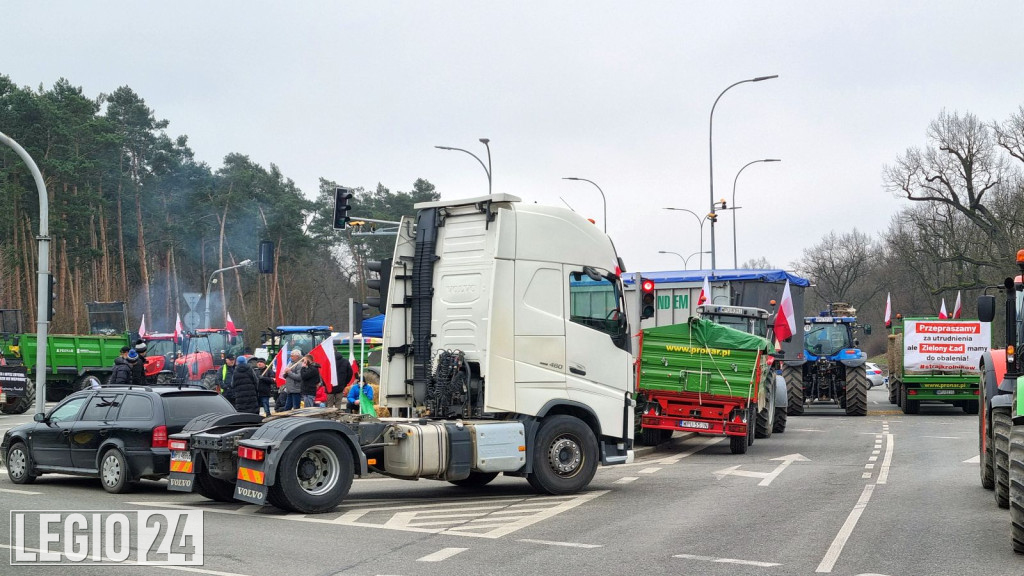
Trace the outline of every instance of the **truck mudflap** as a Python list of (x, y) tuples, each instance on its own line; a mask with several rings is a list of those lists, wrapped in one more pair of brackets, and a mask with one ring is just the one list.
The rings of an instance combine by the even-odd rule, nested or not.
[(196, 470), (195, 466), (199, 460), (192, 450), (188, 450), (188, 435), (184, 434), (171, 435), (168, 445), (171, 451), (171, 456), (168, 479), (168, 490), (182, 492), (192, 492), (194, 484)]
[(266, 456), (272, 444), (265, 441), (257, 441), (245, 443), (249, 446), (240, 445), (238, 451), (239, 458), (234, 498), (241, 501), (261, 505), (265, 504), (269, 490), (266, 470), (267, 460)]

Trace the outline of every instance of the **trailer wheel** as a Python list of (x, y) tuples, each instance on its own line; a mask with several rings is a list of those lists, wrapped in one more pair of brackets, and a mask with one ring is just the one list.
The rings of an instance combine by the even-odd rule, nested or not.
[(773, 428), (773, 433), (784, 433), (787, 425), (788, 416), (787, 407), (776, 407), (775, 414), (775, 420)]
[(35, 401), (35, 383), (30, 379), (26, 382), (25, 395), (5, 404), (0, 404), (0, 412), (11, 415), (22, 414), (29, 410), (33, 405)]
[(899, 390), (898, 388), (900, 380), (891, 378), (888, 384), (888, 395), (890, 404), (899, 406)]
[(25, 444), (21, 442), (17, 442), (12, 445), (7, 454), (5, 459), (8, 475), (12, 482), (16, 484), (32, 484), (38, 476), (34, 473), (33, 464), (30, 451)]
[(992, 451), (992, 439), (991, 432), (987, 424), (987, 417), (984, 408), (987, 404), (982, 404), (982, 409), (979, 415), (979, 430), (978, 441), (981, 481), (982, 487), (988, 490), (993, 490), (995, 485), (994, 480), (994, 465)]
[(783, 374), (787, 385), (788, 407), (788, 415), (802, 415), (804, 412), (804, 394), (802, 370), (790, 367), (783, 367)]
[(533, 472), (527, 477), (532, 487), (541, 492), (554, 495), (572, 494), (579, 491), (588, 485), (596, 472), (598, 456), (597, 443), (592, 430), (583, 422), (575, 417), (567, 415), (554, 415), (543, 420), (537, 433), (535, 448), (533, 452)]
[(846, 377), (845, 406), (846, 414), (854, 416), (865, 416), (867, 412), (867, 394), (869, 383), (866, 374), (865, 367), (862, 365), (857, 367), (847, 368)]
[(756, 416), (755, 433), (756, 438), (763, 439), (770, 438), (774, 430), (776, 408), (776, 402), (774, 388), (768, 394), (769, 399), (768, 406), (763, 410), (758, 412)]
[(276, 484), (270, 487), (270, 493), (277, 492), (275, 500), (284, 505), (282, 509), (303, 513), (321, 513), (335, 508), (349, 492), (353, 479), (353, 457), (350, 447), (335, 434), (324, 432), (313, 432), (296, 438), (285, 452), (278, 467)]
[(920, 409), (920, 400), (913, 400), (909, 399), (908, 391), (906, 387), (901, 385), (901, 397), (902, 399), (901, 406), (903, 413), (909, 415), (918, 414)]
[(498, 473), (494, 472), (487, 473), (483, 472), (478, 472), (472, 471), (467, 478), (460, 480), (454, 480), (448, 481), (453, 485), (465, 488), (478, 488), (487, 485), (497, 477)]
[(1012, 543), (1014, 552), (1024, 555), (1024, 425), (1015, 425), (1011, 428), (1009, 443), (1009, 494)]
[(194, 486), (196, 492), (207, 499), (219, 502), (234, 502), (235, 484), (221, 479), (212, 477), (205, 470), (196, 474)]
[(641, 435), (640, 439), (643, 444), (647, 446), (656, 446), (670, 439), (673, 433), (671, 430), (648, 428), (643, 428), (641, 431)]
[(748, 447), (748, 440), (746, 435), (742, 436), (729, 436), (730, 444), (730, 449), (733, 454), (746, 454)]
[(1012, 424), (1009, 410), (1004, 408), (996, 408), (992, 412), (994, 476), (995, 482), (995, 498), (997, 505), (1001, 508), (1009, 508), (1009, 440)]
[(754, 445), (755, 437), (756, 422), (757, 414), (756, 405), (752, 405), (748, 408), (747, 425), (747, 440), (748, 446)]

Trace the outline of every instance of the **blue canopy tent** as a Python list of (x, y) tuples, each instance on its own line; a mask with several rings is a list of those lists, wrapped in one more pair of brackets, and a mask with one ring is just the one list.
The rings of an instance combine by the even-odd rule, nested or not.
[(383, 338), (383, 327), (385, 316), (386, 315), (381, 314), (367, 319), (362, 320), (362, 336), (370, 338), (368, 337)]

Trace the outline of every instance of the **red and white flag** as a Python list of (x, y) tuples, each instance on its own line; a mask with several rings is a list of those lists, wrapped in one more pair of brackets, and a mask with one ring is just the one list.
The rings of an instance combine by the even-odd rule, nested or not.
[(961, 294), (959, 290), (955, 304), (952, 319), (960, 319), (962, 311), (961, 302)]
[(313, 349), (310, 353), (316, 363), (320, 365), (320, 375), (324, 383), (327, 392), (332, 393), (337, 385), (336, 381), (337, 377), (334, 346), (334, 335), (323, 341), (320, 345)]
[(182, 337), (183, 332), (183, 328), (180, 316), (180, 314), (176, 314), (176, 319), (174, 331), (174, 339), (176, 342), (180, 342)]
[(948, 313), (947, 312), (945, 303), (943, 297), (941, 304), (941, 306), (938, 318), (941, 319), (948, 319), (949, 317)]
[(794, 310), (789, 281), (787, 279), (780, 303), (779, 310), (776, 316), (774, 326), (775, 338), (780, 341), (784, 341), (792, 337), (796, 330)]
[(287, 341), (282, 347), (274, 361), (274, 367), (275, 379), (278, 387), (284, 386), (285, 382), (284, 374), (290, 363), (290, 358), (287, 343)]
[(143, 313), (141, 320), (139, 330), (139, 334), (140, 338), (144, 338), (146, 336), (147, 332), (145, 320), (145, 316)]
[(238, 332), (229, 314), (226, 310), (225, 312), (226, 317), (225, 322), (225, 328), (228, 333), (233, 337), (237, 337)]
[(697, 300), (697, 306), (701, 305), (709, 301), (711, 297), (711, 291), (708, 278), (706, 275), (704, 279), (702, 288)]
[(888, 328), (891, 327), (891, 293), (887, 294), (887, 295), (884, 319), (885, 326)]

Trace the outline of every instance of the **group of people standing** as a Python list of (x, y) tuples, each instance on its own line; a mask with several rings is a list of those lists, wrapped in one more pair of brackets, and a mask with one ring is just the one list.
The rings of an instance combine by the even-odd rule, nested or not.
[(147, 344), (141, 339), (136, 341), (135, 346), (122, 346), (119, 357), (115, 358), (113, 369), (107, 384), (114, 385), (146, 385), (145, 364), (145, 359), (147, 351)]

